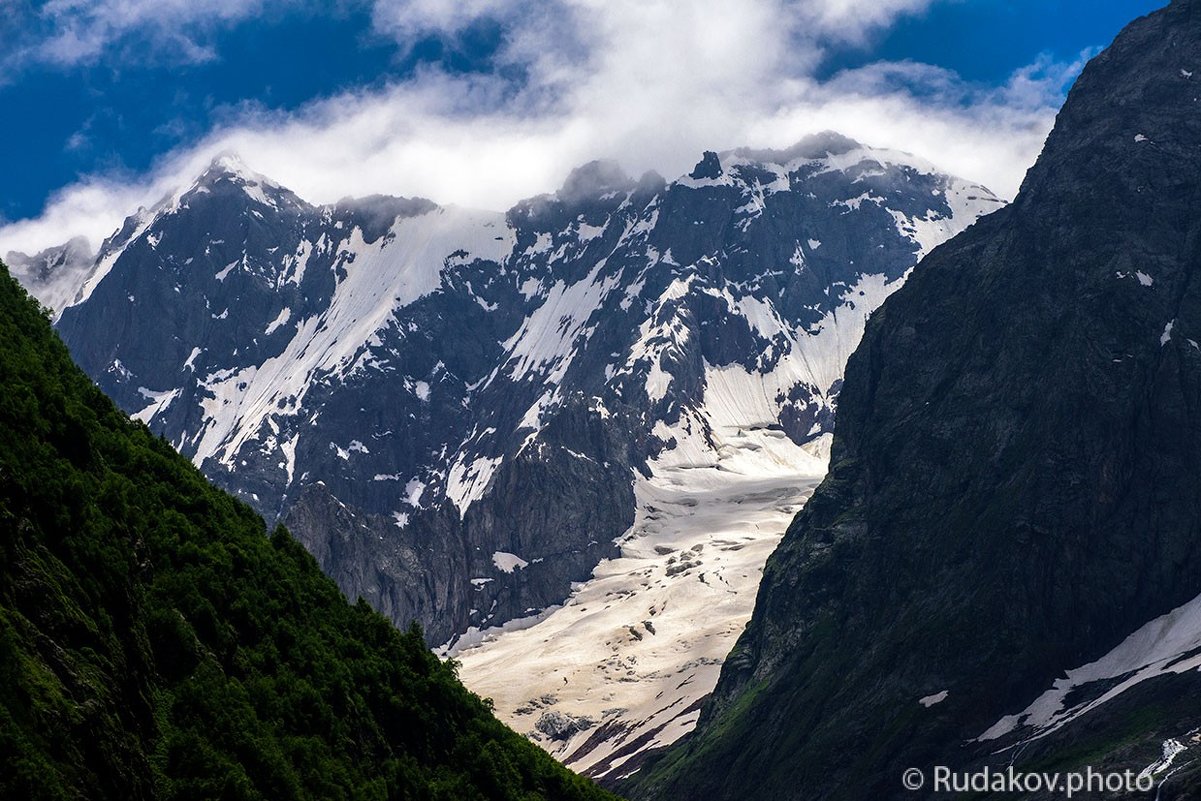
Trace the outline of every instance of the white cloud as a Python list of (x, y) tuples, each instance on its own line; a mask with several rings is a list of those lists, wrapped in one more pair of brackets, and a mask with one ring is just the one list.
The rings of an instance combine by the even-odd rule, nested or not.
[(810, 28), (815, 26), (823, 35), (851, 41), (860, 41), (869, 30), (889, 25), (900, 15), (922, 11), (932, 4), (932, 0), (793, 0), (789, 9), (804, 26)]
[(373, 24), (379, 31), (393, 34), (404, 43), (424, 33), (458, 33), (478, 19), (506, 14), (511, 15), (520, 11), (522, 5), (515, 0), (376, 0), (373, 5), (372, 14)]
[(214, 53), (204, 40), (214, 29), (251, 18), (262, 12), (268, 0), (48, 0), (29, 22), (39, 32), (22, 46), (10, 51), (4, 61), (9, 70), (34, 62), (63, 66), (85, 65), (95, 62), (109, 49), (125, 43), (128, 37), (136, 37), (140, 57), (166, 58), (175, 62), (197, 62), (214, 58)]
[[(923, 10), (932, 0), (570, 0), (376, 1), (373, 18), (376, 29), (405, 41), (423, 33), (455, 34), (481, 15), (500, 14), (506, 27), (497, 62), (522, 78), (452, 75), (428, 68), (402, 84), (320, 100), (292, 115), (249, 110), (198, 143), (163, 158), (154, 171), (138, 180), (93, 178), (56, 194), (42, 218), (0, 228), (0, 254), (11, 248), (32, 252), (81, 232), (97, 243), (139, 204), (148, 204), (195, 175), (215, 152), (234, 149), (253, 167), (318, 203), (369, 193), (423, 195), (444, 203), (504, 209), (519, 198), (554, 189), (574, 165), (596, 158), (615, 158), (635, 173), (654, 168), (670, 178), (689, 170), (704, 149), (788, 146), (807, 133), (832, 128), (869, 144), (905, 149), (1010, 197), (1042, 145), (1066, 82), (1079, 66), (1040, 62), (1018, 71), (1006, 87), (986, 90), (966, 84), (947, 71), (914, 63), (877, 64), (820, 81), (812, 77), (826, 47), (859, 40), (904, 14)], [(252, 0), (225, 0), (231, 15)]]

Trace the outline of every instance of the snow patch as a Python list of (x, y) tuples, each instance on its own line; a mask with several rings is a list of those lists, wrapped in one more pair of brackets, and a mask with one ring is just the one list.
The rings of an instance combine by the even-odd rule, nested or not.
[(291, 314), (291, 308), (284, 308), (270, 324), (265, 329), (264, 334), (269, 336), (277, 329), (289, 321)]
[(1176, 739), (1170, 739), (1162, 742), (1162, 755), (1160, 759), (1143, 769), (1138, 776), (1139, 781), (1154, 777), (1170, 769), (1176, 757), (1189, 748)]
[(601, 236), (605, 230), (605, 226), (593, 226), (580, 221), (577, 225), (577, 238), (581, 243), (593, 240)]
[(287, 485), (290, 486), (294, 479), (296, 456), (296, 448), (298, 443), (299, 435), (298, 433), (280, 445), (280, 449), (284, 457), (284, 467), (287, 477)]
[(414, 507), (420, 507), (420, 499), (427, 485), (418, 479), (414, 478), (408, 481), (403, 489), (405, 502)]
[(242, 263), (241, 260), (235, 260), (229, 264), (217, 273), (214, 276), (217, 281), (223, 282), (230, 272)]
[(492, 561), (495, 567), (500, 571), (504, 573), (512, 573), (516, 570), (525, 569), (529, 564), (529, 562), (514, 554), (502, 551), (497, 551), (492, 554)]
[(527, 300), (531, 299), (540, 294), (541, 290), (541, 282), (537, 279), (531, 277), (524, 281), (518, 289)]
[(144, 398), (148, 399), (151, 403), (130, 417), (148, 425), (154, 417), (165, 409), (181, 394), (182, 390), (178, 388), (166, 391), (158, 391), (150, 390), (144, 387), (139, 387), (138, 392)]
[[(1020, 713), (1004, 717), (978, 737), (978, 741), (994, 740), (1016, 731), (1020, 727), (1030, 728), (1030, 734), (1022, 742), (1040, 739), (1146, 681), (1164, 675), (1185, 673), (1201, 668), (1201, 600), (1199, 596), (1186, 604), (1142, 626), (1108, 654), (1093, 662), (1069, 671)], [(1101, 695), (1083, 693), (1083, 700), (1069, 706), (1067, 700), (1074, 690), (1094, 683), (1120, 680)]]
[(503, 461), (502, 457), (491, 458), (485, 457), (478, 457), (466, 464), (461, 456), (450, 468), (447, 478), (446, 495), (457, 507), (462, 518), (472, 503), (484, 495), (496, 470)]

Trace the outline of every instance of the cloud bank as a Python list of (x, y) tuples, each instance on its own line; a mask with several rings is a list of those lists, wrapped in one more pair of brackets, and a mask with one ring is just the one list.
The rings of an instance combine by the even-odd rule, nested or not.
[[(82, 234), (98, 245), (129, 213), (188, 183), (218, 151), (237, 151), (247, 164), (317, 203), (372, 193), (426, 196), (439, 202), (503, 210), (522, 197), (553, 190), (576, 165), (597, 158), (615, 159), (633, 174), (652, 168), (671, 178), (689, 170), (703, 151), (740, 147), (786, 147), (807, 134), (831, 128), (871, 145), (903, 149), (1011, 198), (1041, 147), (1067, 85), (1083, 64), (1036, 63), (1019, 70), (1000, 89), (969, 85), (950, 72), (918, 63), (879, 63), (819, 79), (818, 68), (830, 48), (861, 43), (905, 14), (919, 13), (936, 0), (518, 0), (376, 0), (370, 7), (373, 27), (403, 48), (426, 35), (450, 40), (484, 19), (502, 27), (494, 71), (455, 75), (428, 66), (403, 82), (318, 100), (289, 115), (249, 107), (189, 147), (167, 154), (145, 176), (94, 175), (55, 194), (40, 217), (0, 227), (0, 250), (36, 251)], [(76, 54), (81, 63), (146, 31), (185, 39), (197, 48), (178, 51), (199, 58), (214, 56), (190, 31), (209, 30), (303, 0), (225, 0), (215, 3), (132, 0), (56, 0), (59, 16), (40, 45)]]
[(217, 56), (208, 39), (221, 29), (263, 13), (267, 4), (279, 4), (280, 0), (49, 0), (38, 5), (35, 12), (15, 17), (24, 30), (7, 40), (10, 49), (0, 58), (4, 73), (12, 73), (32, 64), (67, 66), (92, 65), (110, 50), (133, 45), (122, 56), (133, 60), (152, 59), (181, 63), (208, 61)]

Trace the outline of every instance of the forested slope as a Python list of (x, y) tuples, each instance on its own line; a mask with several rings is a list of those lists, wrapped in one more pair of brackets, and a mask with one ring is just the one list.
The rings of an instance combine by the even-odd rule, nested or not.
[(281, 528), (269, 536), (253, 510), (211, 486), (189, 462), (139, 424), (131, 422), (75, 367), (41, 311), (0, 266), (0, 798), (325, 799), (588, 799), (609, 797), (494, 720), (486, 703), (461, 687), (452, 668), (427, 651), (419, 631), (401, 632), (363, 603), (349, 604), (304, 549)]

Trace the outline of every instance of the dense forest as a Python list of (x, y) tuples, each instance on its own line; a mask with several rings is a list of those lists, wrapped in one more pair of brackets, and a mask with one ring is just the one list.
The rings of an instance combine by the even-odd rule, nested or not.
[(0, 797), (30, 799), (612, 799), (494, 719), (487, 704), (458, 683), (454, 666), (429, 653), (418, 630), (400, 632), (361, 601), (351, 604), (282, 527), (268, 534), (261, 517), (210, 484), (166, 443), (126, 417), (75, 367), (46, 315), (0, 268)]

